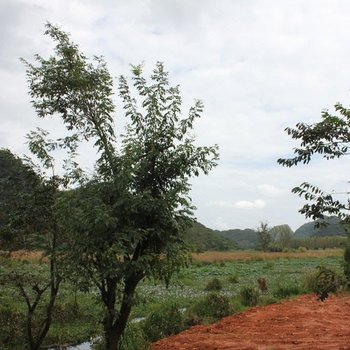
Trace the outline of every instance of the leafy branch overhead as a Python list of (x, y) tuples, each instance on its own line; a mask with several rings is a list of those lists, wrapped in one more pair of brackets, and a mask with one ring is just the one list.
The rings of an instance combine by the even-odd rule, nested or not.
[[(350, 146), (350, 111), (338, 102), (335, 106), (335, 116), (326, 110), (321, 113), (321, 121), (310, 125), (303, 123), (298, 123), (295, 128), (285, 128), (286, 133), (300, 142), (300, 147), (294, 148), (294, 157), (278, 159), (278, 163), (284, 166), (291, 167), (300, 164), (308, 164), (315, 155), (320, 155), (327, 160), (338, 158), (349, 154), (348, 150)], [(324, 214), (337, 215), (344, 219), (348, 217), (347, 213), (350, 209), (350, 200), (342, 202), (335, 198), (336, 193), (328, 193), (311, 184), (305, 182), (295, 188), (291, 191), (306, 199), (309, 203), (305, 204), (300, 211), (304, 215), (313, 219), (324, 219)]]

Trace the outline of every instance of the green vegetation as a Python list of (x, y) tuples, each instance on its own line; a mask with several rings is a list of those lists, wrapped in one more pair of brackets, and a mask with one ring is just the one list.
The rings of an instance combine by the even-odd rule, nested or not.
[(210, 229), (201, 224), (202, 223), (195, 222), (189, 230), (185, 234), (185, 239), (187, 243), (191, 246), (193, 251), (199, 252), (210, 251), (225, 251), (230, 250), (237, 249), (237, 244), (233, 240), (224, 237), (216, 231)]
[[(214, 263), (194, 261), (186, 268), (176, 272), (168, 288), (161, 282), (153, 279), (145, 280), (138, 286), (129, 323), (122, 339), (120, 347), (125, 350), (146, 348), (147, 343), (160, 337), (178, 332), (189, 325), (212, 322), (226, 315), (244, 310), (247, 305), (265, 305), (276, 302), (284, 298), (307, 292), (317, 292), (316, 277), (318, 273), (317, 266), (323, 266), (330, 270), (335, 271), (338, 275), (342, 273), (341, 258), (327, 257), (329, 258), (287, 259), (283, 258), (272, 260), (257, 259), (249, 261), (230, 261)], [(72, 281), (64, 280), (59, 291), (53, 315), (53, 323), (43, 344), (47, 346), (58, 344), (77, 343), (103, 335), (103, 328), (99, 321), (103, 313), (103, 307), (98, 301), (98, 291), (96, 287), (79, 284), (74, 285)], [(3, 285), (0, 297), (0, 343), (2, 349), (22, 349), (24, 330), (25, 306), (17, 296), (19, 292), (10, 282)], [(6, 277), (11, 269), (19, 269), (41, 275), (49, 273), (47, 264), (43, 262), (21, 261), (2, 258), (0, 266), (0, 278)], [(206, 291), (205, 286), (215, 278), (223, 286), (219, 292)], [(259, 292), (259, 278), (264, 278), (267, 283), (267, 291)], [(96, 340), (100, 349), (106, 346), (102, 340)], [(242, 289), (248, 295), (242, 300)], [(149, 329), (152, 334), (147, 333), (144, 329)]]
[(259, 300), (259, 292), (257, 288), (255, 287), (249, 286), (245, 286), (240, 290), (239, 294), (240, 300), (243, 305), (246, 306), (252, 307), (257, 305)]
[(210, 291), (220, 291), (222, 288), (222, 283), (218, 278), (214, 277), (213, 279), (209, 280), (205, 287), (205, 290)]
[(195, 302), (187, 311), (187, 324), (190, 326), (199, 324), (203, 324), (212, 323), (226, 316), (230, 315), (233, 311), (232, 306), (230, 302), (230, 298), (222, 294), (212, 293), (204, 296)]
[(258, 236), (256, 231), (252, 229), (243, 229), (245, 230), (237, 229), (229, 229), (231, 230), (217, 231), (218, 235), (219, 235), (232, 241), (236, 244), (237, 244), (240, 249), (255, 249), (257, 245), (258, 241)]
[[(43, 275), (20, 270), (9, 272), (6, 283), (17, 288), (26, 306), (26, 346), (32, 350), (38, 350), (49, 335), (53, 315), (65, 314), (65, 306), (55, 304), (61, 282), (65, 281), (65, 288), (92, 288), (104, 311), (100, 316), (103, 326), (104, 347), (108, 350), (120, 349), (122, 340), (135, 299), (136, 288), (145, 278), (163, 280), (167, 286), (172, 275), (189, 261), (189, 249), (184, 233), (194, 224), (193, 208), (189, 194), (191, 177), (207, 174), (217, 165), (218, 146), (197, 146), (192, 131), (194, 123), (202, 114), (203, 104), (197, 99), (185, 117), (181, 110), (182, 100), (178, 86), (171, 86), (163, 64), (157, 63), (148, 82), (143, 75), (142, 65), (132, 66), (130, 79), (120, 75), (118, 82), (118, 91), (127, 120), (124, 134), (117, 139), (114, 123), (113, 79), (102, 57), (88, 59), (70, 39), (68, 34), (48, 23), (45, 32), (55, 43), (54, 53), (48, 59), (35, 54), (33, 63), (24, 60), (32, 104), (39, 118), (59, 118), (66, 129), (63, 135), (53, 139), (49, 131), (38, 128), (27, 135), (29, 148), (36, 160), (25, 160), (38, 186), (31, 186), (21, 178), (13, 184), (18, 192), (6, 193), (8, 183), (0, 183), (5, 196), (0, 204), (5, 207), (5, 214), (0, 219), (1, 226), (16, 232), (22, 229), (35, 234), (45, 242), (43, 249), (49, 270)], [(93, 174), (87, 175), (78, 164), (79, 148), (83, 142), (91, 142), (97, 154)], [(24, 173), (21, 161), (3, 152), (6, 165)], [(206, 232), (209, 246), (226, 245), (226, 249), (233, 247), (231, 243)], [(64, 157), (63, 163), (56, 160), (57, 152)], [(2, 173), (4, 180), (12, 181), (13, 177)], [(1, 234), (0, 240), (13, 236)], [(78, 314), (78, 306), (72, 310)]]

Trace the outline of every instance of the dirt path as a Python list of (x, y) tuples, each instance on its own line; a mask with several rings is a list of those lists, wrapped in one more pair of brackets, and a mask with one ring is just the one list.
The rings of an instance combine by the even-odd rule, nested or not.
[(333, 349), (350, 350), (350, 295), (332, 296), (322, 303), (317, 301), (314, 295), (304, 295), (295, 300), (285, 301), (279, 304), (275, 304), (264, 307), (255, 307), (243, 313), (228, 317), (215, 324), (208, 326), (196, 326), (175, 336), (164, 339), (153, 344), (153, 350), (241, 350), (253, 349), (266, 350), (289, 349), (306, 349), (329, 350)]

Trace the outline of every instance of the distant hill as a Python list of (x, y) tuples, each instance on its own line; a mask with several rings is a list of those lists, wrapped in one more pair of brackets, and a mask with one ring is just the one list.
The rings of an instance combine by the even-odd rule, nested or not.
[(237, 244), (239, 248), (244, 249), (255, 249), (256, 245), (257, 245), (258, 239), (257, 232), (252, 229), (229, 229), (231, 230), (219, 231), (214, 231), (218, 234), (223, 237), (228, 239)]
[(298, 228), (295, 232), (294, 237), (297, 238), (313, 237), (336, 236), (346, 236), (346, 232), (344, 228), (340, 223), (340, 218), (333, 216), (331, 217), (326, 217), (324, 221), (328, 224), (326, 225), (328, 226), (315, 228), (315, 222), (322, 222), (322, 220), (319, 220), (312, 222), (307, 223)]
[(206, 227), (200, 223), (196, 222), (191, 229), (189, 229), (187, 233), (185, 238), (188, 243), (192, 246), (194, 251), (225, 251), (235, 249), (237, 249), (237, 244), (233, 241), (222, 236), (218, 234), (218, 232), (213, 230)]

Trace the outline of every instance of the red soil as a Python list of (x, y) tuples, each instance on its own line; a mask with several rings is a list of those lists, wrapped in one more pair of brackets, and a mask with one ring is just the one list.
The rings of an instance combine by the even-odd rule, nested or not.
[(295, 300), (289, 300), (284, 302), (263, 307), (254, 307), (245, 312), (228, 317), (215, 324), (208, 326), (196, 326), (177, 335), (159, 341), (153, 344), (152, 350), (245, 350), (249, 349), (270, 350), (284, 349), (325, 350), (337, 349), (342, 350), (350, 350), (350, 295), (332, 296), (323, 302), (317, 301), (315, 295), (304, 295)]

